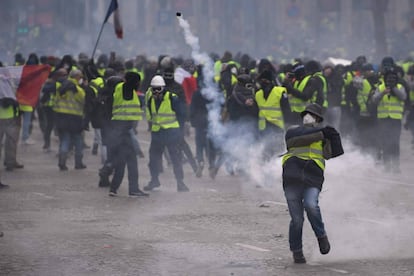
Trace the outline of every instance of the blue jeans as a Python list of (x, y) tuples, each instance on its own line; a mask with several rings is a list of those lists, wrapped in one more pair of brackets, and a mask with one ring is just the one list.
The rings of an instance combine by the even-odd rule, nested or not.
[(59, 146), (59, 153), (63, 154), (67, 154), (72, 146), (74, 146), (75, 150), (75, 157), (82, 156), (83, 154), (83, 141), (82, 137), (81, 132), (77, 133), (73, 133), (66, 131), (60, 131), (59, 134), (60, 145)]
[(320, 191), (318, 188), (307, 186), (301, 183), (290, 183), (284, 187), (285, 196), (287, 200), (288, 207), (291, 218), (289, 229), (289, 238), (290, 250), (294, 252), (302, 250), (302, 233), (304, 218), (304, 210), (305, 210), (309, 221), (316, 236), (317, 237), (321, 237), (326, 235), (323, 221), (318, 203), (318, 199)]
[(32, 114), (32, 112), (28, 112), (24, 111), (26, 112), (22, 112), (22, 141), (26, 141), (29, 138), (30, 134), (30, 129)]

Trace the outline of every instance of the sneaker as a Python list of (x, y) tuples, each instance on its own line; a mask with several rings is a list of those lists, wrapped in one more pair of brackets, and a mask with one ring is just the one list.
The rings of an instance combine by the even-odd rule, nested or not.
[(145, 192), (146, 191), (150, 191), (160, 186), (160, 183), (157, 181), (153, 181), (151, 180), (148, 185), (143, 188)]
[(29, 138), (23, 141), (22, 142), (23, 145), (33, 145), (37, 143), (33, 140)]
[(197, 167), (196, 174), (195, 172), (196, 177), (200, 178), (202, 175), (203, 170), (204, 166), (204, 162), (200, 161), (202, 162), (199, 162)]
[(111, 191), (109, 193), (110, 198), (111, 197), (116, 197), (117, 196), (117, 192)]
[(320, 237), (319, 236), (318, 241), (320, 252), (320, 253), (324, 255), (329, 253), (330, 249), (330, 244), (327, 236), (326, 235), (322, 237)]
[(4, 184), (0, 182), (0, 189), (10, 188), (9, 187), (9, 185)]
[(179, 182), (177, 185), (177, 191), (180, 192), (188, 192), (189, 190), (189, 189), (183, 182)]
[(138, 189), (139, 190), (135, 192), (131, 192), (130, 191), (129, 196), (134, 197), (141, 197), (143, 196), (146, 197), (150, 195), (148, 193), (144, 193), (144, 192)]
[(293, 255), (294, 263), (301, 264), (305, 264), (306, 262), (306, 260), (303, 254), (303, 253), (302, 249), (301, 251), (295, 252), (293, 252)]

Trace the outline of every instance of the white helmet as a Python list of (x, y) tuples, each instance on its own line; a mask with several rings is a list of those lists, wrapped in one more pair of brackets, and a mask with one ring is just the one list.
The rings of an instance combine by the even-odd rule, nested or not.
[(152, 79), (150, 85), (153, 87), (165, 87), (166, 85), (164, 80), (162, 76), (158, 75), (155, 75)]

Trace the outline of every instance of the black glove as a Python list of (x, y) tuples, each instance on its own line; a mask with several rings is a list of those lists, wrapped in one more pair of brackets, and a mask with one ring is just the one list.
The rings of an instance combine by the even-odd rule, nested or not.
[(394, 88), (397, 85), (398, 77), (396, 74), (388, 74), (385, 79), (385, 86), (390, 88)]
[(338, 135), (338, 133), (336, 129), (332, 127), (328, 126), (327, 126), (323, 128), (322, 131), (324, 135), (324, 136), (326, 139), (330, 139), (334, 136)]

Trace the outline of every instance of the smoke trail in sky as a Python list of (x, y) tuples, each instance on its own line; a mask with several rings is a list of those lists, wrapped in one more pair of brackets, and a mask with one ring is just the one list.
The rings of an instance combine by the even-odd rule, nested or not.
[(266, 186), (268, 182), (273, 180), (278, 177), (275, 168), (281, 168), (275, 164), (274, 160), (264, 163), (262, 157), (263, 146), (255, 140), (251, 126), (241, 123), (222, 123), (222, 108), (225, 103), (224, 94), (220, 91), (218, 86), (214, 81), (214, 67), (213, 62), (207, 54), (200, 51), (199, 41), (197, 37), (192, 34), (189, 23), (180, 16), (177, 16), (180, 26), (183, 30), (186, 43), (190, 46), (192, 50), (191, 55), (197, 64), (203, 64), (203, 74), (204, 86), (201, 91), (202, 95), (211, 102), (208, 107), (208, 118), (209, 124), (208, 135), (213, 141), (214, 145), (220, 149), (222, 156), (216, 162), (220, 165), (224, 164), (226, 165), (231, 164), (228, 168), (228, 172), (232, 173), (234, 169), (243, 171), (255, 183)]
[[(213, 62), (207, 53), (200, 52), (199, 39), (191, 32), (189, 23), (180, 16), (177, 16), (180, 26), (183, 30), (186, 43), (192, 48), (191, 57), (194, 59), (195, 63), (203, 65), (203, 77), (204, 85), (201, 91), (202, 95), (211, 102), (208, 107), (209, 111), (208, 114), (209, 118), (209, 135), (217, 140), (224, 136), (225, 130), (223, 125), (221, 122), (221, 110), (224, 103), (224, 98), (222, 93), (219, 93), (217, 86), (214, 82), (214, 66)], [(222, 141), (215, 141), (216, 143), (221, 144)]]

